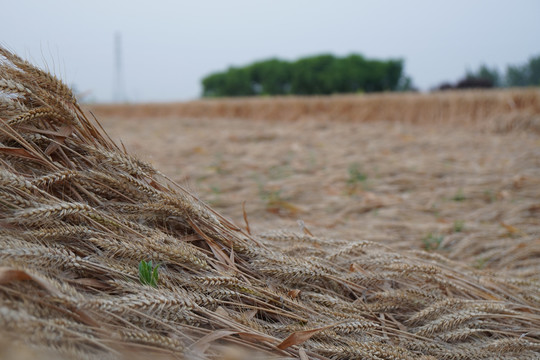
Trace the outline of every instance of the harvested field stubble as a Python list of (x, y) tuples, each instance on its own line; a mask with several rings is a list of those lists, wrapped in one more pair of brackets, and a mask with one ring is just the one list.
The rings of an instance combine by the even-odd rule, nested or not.
[[(529, 128), (507, 127), (505, 131), (495, 126), (499, 117), (493, 116), (471, 124), (457, 117), (440, 124), (389, 121), (331, 121), (319, 113), (320, 120), (279, 121), (244, 119), (197, 119), (170, 117), (156, 118), (122, 116), (123, 106), (119, 106), (112, 117), (102, 117), (105, 126), (115, 138), (120, 138), (129, 150), (150, 160), (174, 179), (197, 190), (206, 201), (239, 224), (244, 223), (242, 205), (244, 201), (251, 228), (259, 233), (280, 229), (298, 230), (297, 219), (301, 219), (314, 234), (354, 241), (360, 239), (391, 245), (395, 249), (428, 249), (478, 268), (528, 273), (538, 279), (539, 234), (540, 160), (538, 135)], [(516, 119), (529, 119), (526, 115), (540, 100), (540, 92), (513, 90), (500, 92), (448, 94), (457, 104), (475, 94), (489, 104), (500, 98), (506, 105), (508, 97), (530, 99), (536, 94), (538, 100), (528, 102), (531, 108), (511, 115)], [(423, 99), (416, 105), (431, 107)], [(411, 95), (419, 99), (426, 95)]]
[[(0, 81), (0, 144), (0, 332), (12, 342), (28, 341), (32, 347), (43, 347), (68, 357), (100, 359), (135, 353), (141, 356), (158, 355), (168, 358), (255, 358), (256, 354), (263, 357), (314, 359), (537, 359), (540, 349), (540, 293), (535, 253), (519, 255), (510, 271), (501, 267), (496, 273), (478, 270), (434, 252), (396, 250), (389, 244), (360, 238), (339, 240), (339, 236), (322, 237), (296, 232), (248, 234), (151, 166), (117, 147), (81, 110), (64, 84), (1, 48)], [(371, 174), (363, 178), (364, 166), (347, 164), (343, 196), (355, 196), (369, 191)], [(141, 260), (160, 264), (157, 288), (139, 283), (138, 266)], [(269, 203), (292, 212), (295, 208), (263, 185), (261, 192)], [(457, 207), (471, 196), (464, 184), (453, 196)], [(215, 158), (216, 173), (228, 174), (227, 158)], [(390, 193), (401, 181), (386, 184)], [(538, 180), (534, 169), (526, 176)], [(276, 170), (276, 180), (282, 179), (282, 172)], [(307, 126), (322, 126), (311, 122)]]

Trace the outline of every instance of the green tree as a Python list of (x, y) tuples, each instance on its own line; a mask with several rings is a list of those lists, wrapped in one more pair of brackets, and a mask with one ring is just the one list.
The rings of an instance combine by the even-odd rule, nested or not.
[(506, 78), (506, 86), (540, 86), (540, 56), (529, 58), (528, 62), (522, 65), (508, 66), (505, 78)]
[(203, 88), (203, 96), (208, 97), (237, 96), (245, 96), (256, 95), (253, 88), (249, 69), (243, 68), (237, 68), (231, 67), (224, 73), (218, 73), (210, 75), (202, 80)]
[(534, 86), (540, 86), (540, 55), (530, 59), (528, 64), (529, 66), (529, 72), (530, 84)]
[(482, 79), (490, 81), (493, 86), (496, 87), (502, 86), (502, 81), (501, 76), (499, 72), (496, 68), (489, 68), (486, 64), (482, 64), (477, 71), (467, 71), (466, 78), (471, 78)]
[(252, 84), (255, 94), (260, 95), (284, 95), (290, 92), (291, 85), (290, 81), (291, 77), (291, 69), (288, 62), (282, 61), (278, 59), (272, 59), (253, 63), (249, 68)]
[(506, 85), (512, 87), (520, 87), (529, 85), (528, 79), (527, 68), (524, 66), (517, 65), (517, 66), (511, 65), (507, 67), (505, 79), (506, 81)]
[(202, 80), (204, 97), (267, 95), (283, 95), (290, 94), (307, 95), (364, 92), (391, 91), (406, 90), (410, 88), (412, 82), (403, 73), (403, 62), (399, 60), (369, 60), (358, 54), (354, 54), (341, 58), (326, 54), (302, 58), (293, 62), (289, 62), (277, 59), (259, 61), (247, 66), (238, 68), (231, 67), (226, 71), (209, 75)]
[(300, 59), (293, 63), (292, 64), (291, 93), (302, 95), (327, 94), (331, 94), (333, 89), (331, 70), (335, 60), (334, 56), (327, 54)]

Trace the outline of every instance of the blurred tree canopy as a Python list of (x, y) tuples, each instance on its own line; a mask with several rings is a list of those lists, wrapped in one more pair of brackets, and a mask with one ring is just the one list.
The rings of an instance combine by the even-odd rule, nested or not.
[(289, 94), (306, 95), (324, 95), (338, 93), (372, 92), (389, 91), (402, 91), (412, 89), (412, 80), (403, 74), (403, 60), (371, 60), (357, 54), (352, 54), (342, 58), (327, 54), (303, 58), (293, 62), (274, 59), (261, 61), (242, 67), (231, 67), (227, 71), (215, 73), (205, 77), (202, 81), (204, 97), (267, 95), (285, 95)]
[(540, 55), (529, 59), (526, 63), (519, 65), (509, 65), (506, 70), (506, 73), (501, 73), (495, 68), (490, 68), (486, 65), (482, 65), (475, 71), (467, 71), (465, 77), (458, 82), (455, 86), (448, 83), (441, 84), (438, 88), (438, 90), (480, 87), (515, 87), (540, 86)]
[(529, 58), (528, 62), (522, 65), (512, 66), (508, 66), (505, 79), (507, 86), (540, 86), (540, 56)]
[(497, 87), (502, 86), (502, 79), (500, 74), (497, 68), (490, 68), (484, 64), (479, 67), (478, 71), (467, 71), (465, 79), (481, 79), (486, 80), (490, 82), (492, 86)]

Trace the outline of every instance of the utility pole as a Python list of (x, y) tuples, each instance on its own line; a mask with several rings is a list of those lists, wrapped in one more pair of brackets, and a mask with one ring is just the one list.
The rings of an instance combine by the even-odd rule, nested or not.
[(115, 60), (115, 74), (113, 94), (113, 101), (119, 103), (127, 101), (125, 94), (124, 87), (123, 73), (122, 68), (122, 56), (121, 33), (116, 31), (115, 36), (114, 46)]

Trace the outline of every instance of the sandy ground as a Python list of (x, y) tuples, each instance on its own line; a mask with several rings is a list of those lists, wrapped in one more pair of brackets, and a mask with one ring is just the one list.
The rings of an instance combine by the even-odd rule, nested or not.
[(530, 266), (540, 255), (540, 137), (533, 132), (519, 131), (506, 132), (482, 131), (468, 126), (415, 124), (381, 121), (367, 123), (335, 122), (323, 119), (286, 122), (236, 119), (140, 118), (100, 117), (101, 122), (113, 139), (122, 141), (130, 152), (149, 162), (176, 181), (194, 191), (205, 201), (240, 225), (245, 226), (242, 208), (244, 202), (251, 230), (258, 233), (283, 229), (302, 232), (302, 223), (316, 236), (371, 240), (402, 248), (428, 249), (468, 263), (478, 268), (520, 270), (515, 260)]

